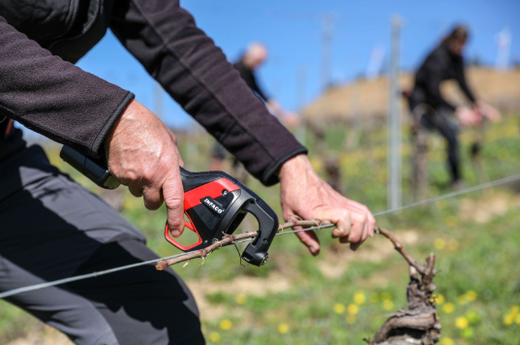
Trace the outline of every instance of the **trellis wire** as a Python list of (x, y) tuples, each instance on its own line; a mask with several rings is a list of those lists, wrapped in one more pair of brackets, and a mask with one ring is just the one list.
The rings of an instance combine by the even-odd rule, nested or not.
[[(0, 293), (0, 299), (2, 299), (22, 293), (41, 289), (96, 277), (125, 270), (150, 264), (156, 264), (158, 261), (170, 259), (190, 254), (190, 252), (165, 257), (132, 264), (117, 267), (102, 271), (85, 274), (33, 285), (15, 289)], [(477, 191), (496, 186), (512, 182), (520, 179), (520, 174), (516, 174), (511, 176), (485, 183), (475, 186), (427, 199), (400, 207), (379, 212), (374, 214), (374, 217), (395, 213), (408, 209), (442, 200)], [(334, 227), (334, 223), (325, 225), (301, 229), (278, 232), (277, 236), (294, 233)], [(234, 243), (240, 243), (250, 241), (253, 239), (245, 239)]]

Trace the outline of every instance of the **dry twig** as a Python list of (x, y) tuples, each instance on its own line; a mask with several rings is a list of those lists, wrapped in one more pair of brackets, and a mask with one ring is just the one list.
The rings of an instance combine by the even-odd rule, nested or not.
[[(391, 241), (396, 249), (408, 263), (411, 280), (407, 288), (407, 297), (408, 305), (407, 309), (402, 309), (389, 317), (376, 334), (373, 340), (365, 339), (368, 345), (408, 345), (412, 344), (423, 345), (432, 345), (438, 342), (440, 335), (440, 319), (436, 312), (435, 303), (432, 298), (433, 293), (436, 287), (433, 283), (433, 279), (436, 273), (435, 268), (435, 257), (432, 253), (426, 260), (426, 264), (422, 266), (405, 250), (403, 246), (391, 232), (376, 226), (375, 233), (383, 235)], [(219, 248), (244, 239), (251, 239), (257, 237), (257, 232), (248, 232), (234, 235), (224, 235), (222, 239), (203, 249), (172, 259), (159, 261), (156, 266), (156, 270), (163, 270), (172, 265), (182, 262), (188, 262), (193, 259), (198, 258), (202, 259), (204, 264), (205, 257)], [(303, 220), (295, 216), (284, 224), (280, 225), (279, 232), (291, 228), (299, 227), (303, 228), (329, 226), (332, 224), (328, 221), (316, 220)]]
[[(178, 263), (187, 261), (198, 258), (201, 258), (202, 260), (214, 251), (220, 248), (220, 247), (228, 245), (240, 240), (254, 238), (259, 234), (256, 232), (249, 232), (233, 235), (226, 235), (220, 240), (203, 249), (195, 251), (183, 256), (157, 262), (156, 267), (157, 270), (163, 270), (170, 266), (174, 265)], [(281, 225), (280, 224), (279, 232), (283, 232), (283, 230), (296, 227), (300, 227), (304, 228), (309, 227), (330, 225), (331, 223), (327, 221), (315, 220), (303, 220), (293, 217), (287, 222)]]

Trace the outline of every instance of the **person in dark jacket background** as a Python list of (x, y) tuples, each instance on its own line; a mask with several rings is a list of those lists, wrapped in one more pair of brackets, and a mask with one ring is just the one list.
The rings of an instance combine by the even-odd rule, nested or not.
[[(283, 123), (290, 128), (294, 128), (298, 123), (298, 119), (297, 115), (284, 109), (276, 99), (270, 96), (260, 87), (256, 76), (256, 72), (259, 67), (264, 64), (268, 57), (268, 51), (265, 45), (259, 42), (252, 42), (237, 62), (233, 63), (233, 67), (238, 71), (241, 77), (249, 87), (267, 106), (270, 111)], [(227, 154), (225, 149), (221, 144), (217, 143), (213, 146), (212, 155), (212, 161), (210, 167), (211, 170), (222, 170), (222, 164)], [(240, 163), (234, 158), (233, 167), (233, 171), (237, 172), (241, 175), (240, 180), (245, 183), (247, 180), (247, 173), (245, 176), (240, 168)]]
[[(181, 8), (178, 0), (1, 0), (0, 5), (0, 292), (129, 264), (159, 258), (146, 245), (144, 236), (106, 204), (51, 165), (40, 146), (27, 146), (18, 127), (13, 127), (14, 120), (56, 141), (70, 146), (91, 158), (106, 158), (111, 173), (137, 197), (142, 197), (146, 208), (154, 210), (166, 203), (169, 230), (175, 238), (184, 231), (183, 192), (179, 168), (183, 162), (176, 145), (176, 137), (153, 113), (135, 100), (132, 93), (84, 71), (73, 65), (101, 39), (109, 27), (124, 46), (183, 108), (244, 164), (250, 173), (267, 186), (280, 182), (283, 216), (286, 220), (295, 215), (308, 219), (327, 219), (336, 224), (331, 235), (355, 250), (373, 232), (375, 219), (366, 207), (337, 193), (316, 174), (306, 155), (307, 150), (272, 116), (226, 60), (224, 54), (195, 24), (193, 17)], [(204, 344), (197, 307), (189, 289), (172, 269), (160, 273), (150, 265), (136, 269), (10, 296), (7, 300), (64, 333), (78, 345), (176, 344), (195, 345)], [(313, 232), (299, 232), (298, 237), (314, 256), (320, 252), (319, 240)]]
[[(427, 57), (416, 73), (414, 88), (409, 98), (409, 105), (412, 115), (419, 105), (426, 105), (434, 111), (428, 111), (424, 114), (420, 114), (420, 124), (425, 127), (437, 129), (446, 140), (447, 148), (448, 162), (452, 186), (456, 188), (461, 185), (462, 179), (460, 169), (459, 146), (458, 134), (459, 130), (459, 125), (463, 126), (474, 125), (480, 122), (482, 118), (479, 103), (467, 83), (462, 53), (468, 39), (468, 29), (464, 26), (456, 26)], [(471, 107), (461, 106), (455, 107), (442, 96), (440, 86), (442, 82), (451, 79), (455, 79), (466, 96)]]
[(260, 42), (252, 42), (247, 48), (245, 52), (238, 61), (233, 64), (233, 66), (240, 74), (242, 78), (255, 94), (261, 98), (261, 100), (265, 102), (274, 115), (278, 117), (283, 122), (290, 126), (294, 126), (297, 121), (297, 115), (284, 109), (276, 99), (268, 95), (258, 84), (256, 74), (256, 70), (268, 59), (268, 51), (265, 45)]

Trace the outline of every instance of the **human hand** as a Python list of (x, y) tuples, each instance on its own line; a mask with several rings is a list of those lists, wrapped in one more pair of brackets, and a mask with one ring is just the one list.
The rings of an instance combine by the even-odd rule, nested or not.
[(300, 119), (298, 115), (298, 114), (295, 113), (290, 111), (284, 111), (283, 115), (283, 119), (282, 119), (285, 126), (289, 128), (293, 128), (297, 127), (300, 123)]
[(168, 226), (174, 238), (180, 236), (184, 228), (184, 194), (180, 174), (179, 166), (183, 166), (183, 162), (179, 153), (175, 136), (162, 122), (156, 115), (134, 99), (126, 109), (115, 126), (111, 134), (105, 141), (105, 149), (110, 173), (122, 184), (127, 186), (132, 194), (137, 197), (143, 196), (145, 207), (151, 210), (158, 209), (165, 202), (168, 213)]
[(277, 117), (280, 118), (283, 114), (283, 109), (279, 103), (279, 102), (274, 99), (269, 99), (266, 104), (267, 104), (268, 108), (271, 112), (273, 114)]
[(487, 103), (482, 101), (478, 101), (477, 103), (477, 107), (480, 113), (488, 120), (492, 122), (496, 122), (500, 120), (501, 116), (500, 112), (494, 107)]
[(482, 120), (482, 115), (479, 110), (478, 108), (472, 109), (469, 108), (464, 106), (459, 106), (458, 108), (457, 106), (455, 113), (460, 125), (460, 126), (465, 127), (478, 125)]
[[(293, 214), (304, 219), (316, 219), (329, 220), (337, 225), (332, 232), (332, 238), (338, 238), (341, 243), (350, 243), (351, 250), (356, 250), (368, 236), (373, 236), (374, 232), (375, 220), (373, 216), (366, 206), (342, 196), (334, 190), (318, 176), (305, 155), (298, 155), (285, 162), (280, 169), (279, 176), (281, 183), (281, 200), (284, 219), (289, 220)], [(313, 255), (317, 255), (320, 250), (319, 242), (315, 233), (311, 231), (296, 233), (299, 238), (309, 249)]]

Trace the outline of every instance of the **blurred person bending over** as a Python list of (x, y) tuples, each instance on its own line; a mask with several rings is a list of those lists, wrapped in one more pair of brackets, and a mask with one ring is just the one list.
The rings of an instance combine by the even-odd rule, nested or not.
[(253, 42), (248, 47), (246, 51), (242, 56), (240, 60), (234, 63), (233, 67), (238, 70), (242, 78), (255, 94), (259, 96), (268, 106), (272, 113), (289, 126), (293, 126), (297, 124), (298, 119), (296, 114), (286, 110), (273, 98), (266, 95), (266, 94), (259, 86), (256, 79), (255, 71), (267, 60), (268, 54), (267, 48), (261, 42)]
[[(177, 102), (243, 163), (250, 173), (267, 186), (280, 183), (284, 219), (297, 215), (305, 219), (327, 219), (337, 224), (331, 235), (355, 250), (373, 231), (375, 221), (368, 208), (338, 194), (317, 175), (306, 156), (307, 150), (270, 114), (215, 45), (196, 25), (191, 15), (180, 7), (177, 0), (2, 0), (0, 7), (0, 292), (44, 282), (157, 258), (156, 254), (146, 247), (144, 235), (103, 202), (50, 164), (41, 146), (27, 146), (14, 120), (58, 142), (66, 144), (92, 158), (106, 157), (110, 172), (152, 211), (166, 203), (168, 224), (173, 236), (178, 237), (184, 231), (183, 192), (179, 168), (183, 162), (176, 145), (176, 137), (152, 112), (135, 100), (132, 93), (84, 71), (73, 65), (103, 37), (109, 27), (124, 46)], [(79, 345), (145, 344), (150, 345), (182, 344), (191, 345), (204, 344), (197, 308), (191, 292), (174, 271), (158, 272), (150, 265), (101, 277), (14, 295), (6, 300), (61, 331)], [(318, 240), (313, 232), (302, 232), (297, 235), (314, 256), (321, 250)]]
[[(409, 99), (409, 105), (412, 115), (419, 105), (428, 105), (434, 111), (427, 111), (423, 114), (419, 114), (421, 126), (437, 129), (446, 140), (447, 144), (447, 154), (452, 186), (456, 188), (460, 187), (462, 180), (460, 171), (459, 142), (458, 136), (459, 126), (470, 126), (479, 124), (482, 120), (482, 108), (491, 109), (489, 105), (477, 101), (466, 80), (462, 52), (468, 40), (468, 29), (464, 26), (456, 26), (450, 34), (443, 38), (442, 42), (427, 57), (418, 70), (415, 76), (415, 84)], [(441, 82), (450, 79), (455, 79), (466, 96), (470, 103), (470, 107), (462, 106), (455, 107), (443, 98), (440, 89)], [(495, 111), (487, 111), (493, 121), (497, 115)]]
[[(266, 60), (268, 56), (268, 51), (264, 44), (258, 42), (254, 42), (249, 45), (244, 53), (238, 61), (233, 64), (233, 67), (239, 72), (241, 77), (253, 92), (268, 106), (269, 110), (285, 124), (291, 128), (295, 127), (298, 123), (298, 118), (297, 114), (286, 110), (281, 106), (277, 100), (269, 96), (258, 84), (255, 72)], [(226, 157), (227, 153), (222, 145), (215, 143), (212, 154), (211, 170), (222, 170), (222, 163)], [(240, 163), (235, 159), (233, 164), (234, 171)], [(244, 176), (240, 179), (244, 182)]]

